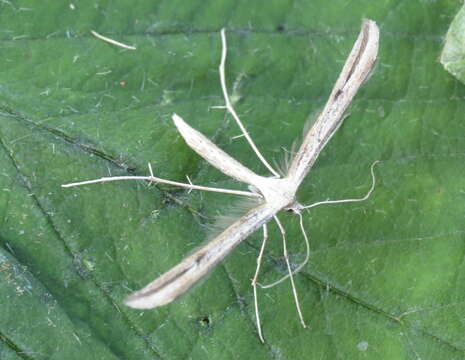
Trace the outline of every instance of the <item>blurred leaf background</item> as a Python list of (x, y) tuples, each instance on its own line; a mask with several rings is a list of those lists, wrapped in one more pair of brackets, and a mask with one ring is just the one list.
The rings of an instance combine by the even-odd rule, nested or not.
[[(0, 359), (250, 359), (465, 359), (465, 316), (464, 215), (465, 185), (464, 86), (444, 70), (439, 62), (444, 37), (461, 4), (459, 0), (359, 1), (178, 1), (19, 1), (7, 0), (0, 3), (0, 155), (1, 167), (0, 204), (2, 224), (0, 228)], [(208, 165), (183, 142), (169, 118), (174, 111), (237, 159), (261, 174), (267, 173), (253, 155), (228, 115), (209, 107), (223, 104), (217, 70), (221, 48), (219, 30), (225, 26), (229, 43), (227, 79), (237, 110), (266, 158), (280, 162), (302, 133), (305, 122), (322, 108), (365, 17), (375, 20), (381, 28), (380, 54), (376, 70), (355, 99), (348, 118), (325, 149), (298, 193), (302, 203), (361, 196), (370, 186), (369, 165), (379, 159), (376, 190), (367, 202), (318, 207), (305, 214), (305, 226), (311, 238), (312, 258), (296, 280), (309, 329), (300, 327), (288, 282), (259, 293), (265, 344), (260, 343), (256, 332), (251, 283), (261, 238), (259, 232), (245, 241), (203, 283), (171, 305), (149, 311), (132, 310), (122, 305), (122, 299), (171, 267), (212, 235), (218, 215), (241, 214), (239, 201), (231, 196), (193, 192), (129, 181), (62, 190), (63, 183), (106, 176), (128, 174), (146, 175), (149, 161), (158, 176), (184, 182), (187, 174), (195, 184), (244, 189)], [(280, 238), (274, 225), (260, 281), (267, 283), (285, 274)], [(296, 216), (280, 214), (287, 230), (292, 263), (299, 264), (306, 252)], [(133, 52), (102, 42), (90, 34), (92, 30), (137, 47)]]

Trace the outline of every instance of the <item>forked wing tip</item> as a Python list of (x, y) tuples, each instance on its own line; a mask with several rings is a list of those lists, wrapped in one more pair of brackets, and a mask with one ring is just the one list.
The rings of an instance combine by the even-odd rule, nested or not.
[(136, 294), (132, 294), (123, 300), (123, 303), (127, 306), (136, 309), (142, 309), (140, 310), (146, 309), (150, 309), (154, 307), (155, 306), (150, 306), (146, 300), (147, 299), (142, 299), (138, 296)]
[(126, 306), (136, 309), (144, 310), (145, 309), (151, 309), (165, 304), (165, 302), (160, 302), (157, 297), (143, 294), (141, 294), (137, 291), (124, 299), (123, 302)]
[(371, 32), (372, 36), (375, 35), (377, 36), (375, 37), (379, 37), (379, 29), (377, 23), (373, 20), (365, 18), (364, 20), (363, 18), (362, 29), (367, 29), (367, 31)]

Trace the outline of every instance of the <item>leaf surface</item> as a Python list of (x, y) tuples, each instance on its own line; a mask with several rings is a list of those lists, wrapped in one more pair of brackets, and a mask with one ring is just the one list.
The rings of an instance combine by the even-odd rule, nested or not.
[[(230, 359), (294, 359), (464, 359), (464, 304), (465, 290), (463, 203), (465, 183), (464, 86), (444, 72), (438, 61), (444, 35), (460, 4), (450, 1), (270, 1), (266, 3), (247, 1), (99, 1), (80, 3), (21, 1), (0, 3), (1, 43), (0, 88), (0, 207), (2, 223), (0, 230), (0, 358), (12, 359)], [(162, 185), (150, 186), (141, 182), (117, 182), (63, 190), (60, 184), (112, 175), (148, 175), (147, 162), (151, 163), (157, 176), (184, 182), (187, 174), (195, 184), (248, 190), (209, 166), (183, 142), (170, 118), (174, 111), (242, 163), (261, 174), (267, 173), (246, 144), (233, 120), (209, 106), (223, 105), (217, 69), (221, 48), (219, 30), (226, 26), (228, 41), (227, 79), (233, 102), (249, 132), (267, 159), (280, 162), (300, 137), (306, 121), (321, 110), (358, 33), (362, 18), (374, 19), (380, 26), (380, 53), (376, 70), (357, 96), (342, 127), (326, 147), (297, 194), (302, 203), (363, 196), (370, 187), (369, 166), (378, 159), (376, 192), (364, 203), (320, 206), (304, 214), (304, 223), (311, 240), (312, 258), (296, 280), (308, 329), (301, 328), (288, 282), (258, 293), (266, 345), (257, 339), (251, 283), (262, 234), (258, 232), (245, 241), (201, 284), (173, 304), (149, 311), (136, 311), (122, 305), (123, 298), (172, 267), (214, 233), (216, 216), (240, 216), (244, 211), (239, 199), (231, 196), (186, 191)], [(259, 281), (266, 284), (286, 274), (281, 242), (276, 226), (270, 223), (270, 239)], [(283, 213), (292, 264), (298, 265), (306, 255), (297, 217)], [(91, 30), (138, 48), (134, 51), (122, 49), (91, 36)]]

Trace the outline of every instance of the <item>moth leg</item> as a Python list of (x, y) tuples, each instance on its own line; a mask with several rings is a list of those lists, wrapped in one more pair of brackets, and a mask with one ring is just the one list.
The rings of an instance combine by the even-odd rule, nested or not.
[[(304, 237), (306, 248), (306, 253), (304, 261), (292, 271), (292, 275), (294, 275), (300, 271), (307, 264), (310, 257), (310, 246), (309, 239), (304, 227), (303, 222), (303, 217), (301, 213), (300, 212), (296, 212), (296, 213), (299, 217), (299, 222), (301, 231)], [(287, 274), (278, 280), (272, 283), (265, 285), (263, 285), (259, 283), (257, 283), (261, 288), (265, 289), (273, 287), (279, 284), (287, 279), (291, 276), (291, 272)]]
[(102, 183), (114, 181), (133, 180), (141, 180), (150, 182), (155, 183), (162, 183), (180, 187), (189, 189), (189, 191), (193, 190), (197, 190), (215, 192), (231, 194), (251, 197), (256, 198), (260, 198), (261, 196), (255, 193), (244, 191), (210, 187), (195, 185), (191, 183), (188, 177), (189, 184), (173, 181), (160, 178), (154, 176), (150, 163), (148, 164), (150, 176), (122, 176), (104, 177), (97, 179), (89, 180), (78, 182), (65, 184), (61, 185), (63, 188), (79, 186), (98, 183)]
[(252, 284), (254, 296), (254, 302), (256, 318), (257, 328), (260, 340), (263, 344), (265, 342), (263, 336), (262, 332), (260, 319), (258, 306), (257, 287), (257, 281), (259, 273), (266, 244), (268, 237), (268, 231), (265, 223), (263, 226), (263, 239), (261, 247), (259, 254), (257, 258), (257, 265), (256, 269), (255, 274), (252, 280)]
[(219, 70), (220, 80), (222, 90), (225, 103), (225, 106), (217, 106), (212, 108), (222, 108), (227, 110), (232, 116), (241, 130), (242, 134), (247, 140), (249, 144), (259, 159), (271, 173), (275, 176), (279, 178), (280, 176), (278, 172), (274, 170), (261, 153), (251, 138), (249, 134), (236, 112), (231, 102), (227, 89), (225, 75), (225, 67), (227, 52), (227, 45), (224, 27), (221, 31), (222, 49), (221, 61), (219, 66)]
[(372, 184), (368, 192), (363, 197), (359, 198), (346, 199), (334, 200), (329, 200), (317, 202), (310, 205), (300, 207), (302, 208), (300, 209), (307, 209), (326, 204), (335, 204), (353, 202), (359, 202), (367, 200), (371, 195), (374, 190), (376, 183), (376, 178), (374, 172), (374, 168), (380, 161), (378, 160), (374, 162), (373, 162), (370, 169), (372, 181)]
[(303, 317), (297, 292), (293, 276), (293, 273), (290, 264), (288, 255), (284, 228), (276, 215), (275, 214), (274, 218), (280, 230), (282, 236), (284, 256), (287, 266), (291, 283), (293, 294), (296, 306), (296, 307), (300, 320), (301, 323), (304, 328), (307, 328), (307, 326), (303, 318)]

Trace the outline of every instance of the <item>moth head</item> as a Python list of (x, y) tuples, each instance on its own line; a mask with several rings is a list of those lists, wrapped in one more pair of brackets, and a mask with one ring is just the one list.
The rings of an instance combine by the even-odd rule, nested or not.
[(285, 207), (284, 210), (289, 213), (295, 214), (299, 214), (304, 207), (296, 200), (294, 200), (290, 205)]

